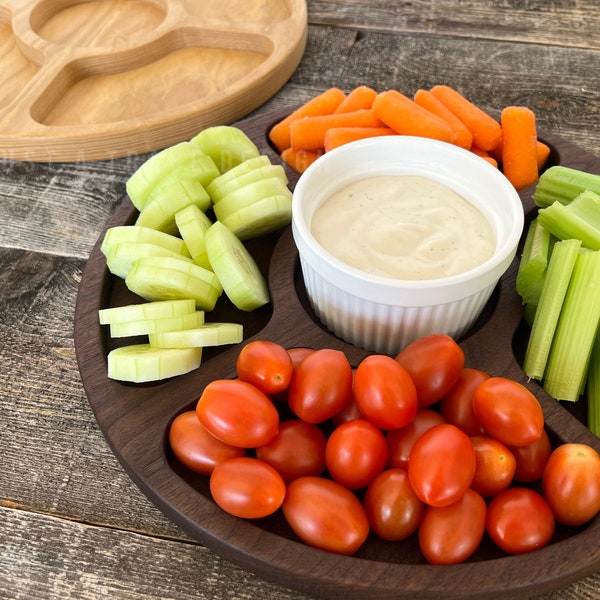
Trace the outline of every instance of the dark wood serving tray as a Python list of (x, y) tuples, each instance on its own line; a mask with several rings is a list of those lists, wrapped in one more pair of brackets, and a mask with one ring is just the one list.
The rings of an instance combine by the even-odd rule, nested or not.
[[(169, 424), (178, 413), (193, 408), (204, 386), (212, 379), (234, 377), (238, 345), (205, 352), (202, 366), (194, 372), (161, 383), (130, 385), (107, 379), (106, 356), (113, 343), (98, 322), (98, 309), (141, 301), (127, 290), (122, 281), (110, 275), (100, 249), (101, 235), (83, 272), (75, 314), (75, 343), (80, 373), (92, 410), (113, 451), (135, 483), (173, 521), (219, 555), (265, 579), (321, 598), (368, 599), (400, 598), (425, 599), (523, 597), (552, 589), (600, 570), (600, 517), (582, 528), (558, 528), (550, 546), (521, 556), (507, 556), (485, 540), (474, 556), (462, 565), (440, 567), (427, 564), (420, 554), (415, 538), (390, 544), (372, 536), (354, 557), (339, 556), (311, 548), (298, 541), (279, 513), (254, 522), (240, 520), (221, 511), (210, 498), (207, 478), (188, 472), (170, 453), (167, 442)], [(301, 279), (297, 253), (289, 227), (279, 234), (252, 241), (248, 246), (269, 279), (272, 303), (250, 314), (238, 311), (223, 298), (206, 320), (243, 322), (246, 341), (255, 338), (276, 340), (285, 346), (331, 347), (343, 350), (355, 366), (368, 352), (341, 341), (320, 325), (310, 308)], [(460, 342), (465, 352), (467, 365), (517, 380), (532, 389), (542, 404), (552, 442), (575, 441), (589, 444), (600, 451), (600, 441), (584, 425), (583, 402), (570, 405), (554, 401), (535, 383), (527, 381), (517, 359), (524, 348), (521, 304), (514, 285), (518, 262), (517, 258), (500, 282), (478, 323)], [(552, 148), (550, 164), (562, 164), (600, 174), (600, 159), (554, 135), (542, 136)], [(274, 162), (280, 161), (265, 136), (270, 125), (284, 115), (271, 113), (237, 123)], [(126, 197), (106, 227), (133, 223), (136, 213)], [(521, 194), (528, 218), (535, 214), (530, 188)], [(298, 176), (288, 170), (292, 187)]]

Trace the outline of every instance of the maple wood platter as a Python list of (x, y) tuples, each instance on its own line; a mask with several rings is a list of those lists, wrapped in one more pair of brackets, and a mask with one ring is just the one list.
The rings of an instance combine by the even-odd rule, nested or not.
[(0, 0), (0, 154), (3, 158), (43, 162), (100, 160), (150, 152), (187, 139), (207, 126), (233, 122), (245, 116), (271, 98), (291, 76), (301, 60), (306, 45), (307, 15), (306, 0), (47, 0)]
[[(178, 413), (193, 408), (204, 386), (212, 379), (234, 377), (238, 345), (205, 350), (202, 366), (194, 372), (161, 383), (137, 385), (108, 380), (106, 356), (113, 342), (98, 322), (98, 309), (141, 301), (127, 290), (122, 281), (109, 274), (100, 248), (101, 236), (92, 252), (82, 276), (75, 315), (75, 343), (80, 373), (92, 410), (112, 450), (136, 484), (173, 521), (219, 555), (265, 579), (319, 598), (370, 599), (408, 598), (412, 599), (524, 597), (554, 589), (600, 569), (600, 517), (581, 528), (558, 528), (550, 546), (518, 557), (504, 554), (486, 539), (468, 562), (453, 566), (431, 566), (422, 559), (414, 536), (403, 542), (389, 543), (371, 536), (355, 556), (345, 557), (311, 548), (299, 542), (280, 514), (255, 521), (240, 520), (221, 511), (210, 498), (207, 478), (189, 472), (174, 458), (167, 445), (168, 425)], [(345, 351), (354, 367), (368, 352), (336, 338), (320, 324), (310, 308), (302, 282), (297, 253), (289, 227), (279, 234), (252, 241), (248, 246), (269, 281), (272, 303), (252, 313), (242, 313), (222, 298), (213, 313), (207, 314), (207, 320), (243, 322), (246, 342), (257, 338), (276, 340), (285, 346), (331, 347)], [(574, 441), (586, 443), (600, 451), (600, 441), (584, 425), (583, 402), (567, 406), (548, 397), (535, 382), (528, 382), (519, 365), (519, 356), (524, 349), (520, 300), (514, 290), (517, 258), (498, 285), (478, 324), (460, 341), (468, 366), (515, 379), (530, 388), (541, 402), (552, 442)], [(600, 159), (552, 134), (542, 138), (553, 148), (549, 164), (562, 164), (600, 174)], [(269, 126), (284, 115), (267, 114), (237, 123), (274, 162), (280, 162), (265, 136)], [(107, 227), (134, 223), (136, 213), (125, 197)], [(530, 188), (520, 194), (529, 219), (534, 211)], [(292, 188), (298, 177), (288, 170)]]

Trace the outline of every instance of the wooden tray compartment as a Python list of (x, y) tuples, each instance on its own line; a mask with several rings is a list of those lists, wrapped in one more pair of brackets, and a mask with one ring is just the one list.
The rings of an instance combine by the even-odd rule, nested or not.
[[(425, 564), (414, 538), (400, 543), (387, 543), (372, 536), (354, 557), (343, 557), (315, 550), (299, 542), (279, 514), (253, 522), (240, 520), (221, 511), (210, 498), (206, 478), (191, 473), (178, 463), (167, 447), (168, 424), (177, 414), (194, 406), (204, 386), (214, 378), (233, 376), (238, 345), (207, 352), (202, 366), (196, 372), (161, 383), (128, 385), (106, 379), (106, 355), (113, 342), (98, 324), (97, 311), (103, 307), (138, 301), (122, 284), (108, 273), (103, 255), (99, 252), (100, 237), (83, 274), (76, 310), (75, 341), (81, 376), (92, 408), (108, 442), (128, 473), (149, 498), (181, 527), (223, 557), (273, 582), (323, 598), (365, 599), (404, 598), (411, 599), (523, 597), (553, 589), (600, 569), (600, 518), (596, 517), (589, 525), (575, 529), (558, 527), (552, 543), (544, 549), (521, 556), (507, 556), (489, 543), (484, 543), (470, 560), (457, 566), (440, 567)], [(268, 277), (273, 302), (255, 313), (240, 313), (224, 300), (206, 320), (237, 320), (244, 323), (246, 341), (256, 338), (274, 339), (286, 346), (334, 347), (345, 351), (354, 366), (368, 353), (339, 339), (326, 330), (315, 317), (307, 300), (289, 227), (280, 234), (257, 240), (248, 245)], [(566, 440), (587, 443), (600, 451), (600, 441), (581, 422), (580, 405), (567, 406), (548, 397), (536, 383), (528, 382), (515, 357), (522, 349), (521, 303), (513, 287), (518, 263), (516, 259), (500, 282), (477, 325), (460, 342), (470, 366), (515, 379), (533, 390), (544, 408), (547, 426), (554, 444)], [(555, 136), (547, 135), (543, 139), (553, 147), (551, 162), (600, 173), (600, 160)], [(274, 162), (279, 160), (265, 137), (270, 125), (283, 115), (266, 116), (246, 120), (238, 124)], [(125, 198), (108, 226), (133, 222), (136, 213)], [(528, 217), (535, 213), (528, 189), (521, 194)], [(298, 177), (288, 170), (292, 187)]]

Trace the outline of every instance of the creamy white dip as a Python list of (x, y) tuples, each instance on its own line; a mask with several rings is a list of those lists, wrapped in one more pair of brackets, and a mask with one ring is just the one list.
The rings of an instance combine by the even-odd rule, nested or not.
[(379, 176), (363, 179), (350, 184), (326, 199), (316, 211), (311, 222), (311, 232), (323, 248), (342, 261), (365, 272), (398, 279), (421, 280), (441, 278), (467, 271), (484, 262), (492, 256), (495, 248), (495, 236), (491, 226), (481, 211), (448, 187), (426, 177), (407, 175), (394, 176)]

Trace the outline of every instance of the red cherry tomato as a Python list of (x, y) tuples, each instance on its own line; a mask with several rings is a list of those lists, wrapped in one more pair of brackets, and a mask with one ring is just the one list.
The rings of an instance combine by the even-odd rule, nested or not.
[(332, 478), (349, 489), (354, 490), (365, 487), (384, 469), (387, 461), (387, 447), (383, 432), (370, 422), (358, 419), (342, 424), (331, 433), (327, 441), (325, 455), (327, 468)]
[(417, 530), (421, 522), (425, 506), (421, 500), (416, 496), (409, 482), (407, 472), (403, 469), (388, 469), (379, 474), (371, 483), (366, 490), (363, 503), (372, 529), (380, 538), (392, 541), (399, 541), (408, 537)]
[(419, 408), (416, 412), (415, 416), (409, 424), (401, 428), (390, 430), (386, 433), (386, 440), (388, 447), (388, 467), (393, 468), (400, 468), (407, 469), (410, 452), (415, 442), (420, 436), (424, 432), (434, 426), (445, 423), (444, 417), (438, 413), (430, 409), (424, 408)]
[(546, 546), (551, 540), (555, 527), (555, 521), (552, 511), (544, 498), (532, 489), (520, 487), (512, 487), (505, 490), (493, 498), (489, 504), (486, 517), (486, 531), (495, 544), (509, 554), (519, 554), (529, 552)]
[(293, 413), (305, 421), (311, 423), (320, 423), (329, 419), (342, 410), (351, 397), (352, 389), (352, 368), (345, 354), (341, 351), (330, 349), (319, 349), (309, 354), (299, 363), (294, 372), (288, 393), (288, 404)]
[(423, 407), (430, 406), (447, 394), (457, 381), (465, 363), (465, 357), (462, 349), (453, 338), (445, 334), (430, 334), (417, 339), (409, 344), (396, 356), (396, 360), (408, 371), (415, 385), (417, 392), (418, 406)]
[(264, 393), (268, 395), (279, 393), (287, 389), (291, 380), (293, 369), (292, 360), (287, 350), (279, 344), (271, 341), (263, 340), (255, 340), (243, 346), (236, 361), (236, 371), (240, 379), (254, 385)]
[(274, 468), (266, 463), (255, 458), (247, 457), (237, 457), (225, 460), (216, 467), (210, 477), (209, 485), (212, 496), (219, 507), (231, 514), (238, 517), (251, 519), (264, 517), (270, 515), (281, 507), (286, 493), (286, 487), (284, 481)]
[(424, 432), (416, 441), (409, 456), (408, 473), (411, 484), (417, 496), (425, 503), (432, 506), (446, 506), (459, 500), (470, 486), (475, 472), (475, 455), (470, 438), (454, 425), (442, 424), (433, 427)]
[(356, 370), (354, 380), (354, 394), (358, 408), (365, 418), (381, 429), (387, 430), (403, 427), (409, 423), (414, 418), (417, 408), (417, 395), (415, 386), (407, 370), (391, 357), (383, 355), (370, 355), (361, 361)]
[(318, 477), (300, 477), (289, 484), (282, 507), (285, 518), (292, 529), (303, 542), (311, 546), (335, 553), (346, 555), (353, 555), (366, 540), (369, 533), (369, 522), (364, 508), (354, 493), (335, 481)]
[(516, 468), (516, 460), (510, 450), (503, 444), (497, 440), (488, 436), (473, 436), (471, 439), (475, 453), (476, 461), (475, 475), (471, 484), (472, 488), (484, 497), (494, 496), (508, 487), (513, 479)]
[(307, 356), (315, 351), (314, 349), (306, 347), (297, 347), (288, 349), (288, 352), (292, 361), (293, 366), (294, 370), (302, 360)]
[(544, 427), (544, 417), (541, 405), (533, 393), (516, 381), (502, 377), (489, 377), (475, 391), (473, 401), (473, 408), (477, 419), (482, 425), (489, 435), (510, 446), (525, 446), (537, 440), (542, 434)]
[(468, 436), (485, 435), (485, 430), (475, 416), (473, 409), (473, 396), (476, 388), (485, 380), (489, 378), (489, 375), (481, 370), (465, 367), (462, 370), (458, 380), (448, 393), (441, 399), (439, 408), (441, 413), (448, 423), (455, 425), (465, 432)]
[(596, 451), (587, 444), (575, 443), (566, 443), (555, 448), (547, 462), (543, 475), (542, 484), (543, 494), (554, 514), (557, 521), (565, 525), (574, 526), (582, 525), (592, 519), (600, 510), (600, 457)]
[(294, 419), (280, 423), (279, 432), (264, 446), (257, 448), (256, 453), (258, 458), (268, 463), (276, 469), (287, 483), (301, 476), (314, 475), (320, 475), (325, 469), (325, 451), (327, 439), (324, 433), (317, 425)]
[(178, 460), (192, 471), (205, 475), (210, 475), (216, 466), (218, 464), (227, 458), (244, 455), (244, 449), (226, 444), (209, 433), (199, 421), (196, 411), (192, 410), (179, 414), (172, 422), (169, 431), (169, 441), (171, 449)]
[(516, 459), (516, 470), (514, 476), (514, 481), (525, 482), (533, 482), (542, 478), (543, 472), (547, 461), (552, 451), (550, 440), (545, 429), (539, 439), (525, 446), (518, 447), (512, 446), (507, 446)]
[(467, 489), (463, 496), (455, 502), (447, 506), (441, 507), (426, 507), (418, 532), (419, 547), (427, 561), (432, 564), (458, 564), (463, 562), (473, 554), (482, 540), (485, 530), (486, 504), (482, 497), (472, 489)]
[(216, 437), (229, 444), (244, 448), (254, 448), (265, 444), (277, 434), (279, 422), (279, 415), (270, 398), (250, 383), (239, 380), (214, 380), (207, 385), (197, 403), (196, 410), (199, 420), (206, 429)]

